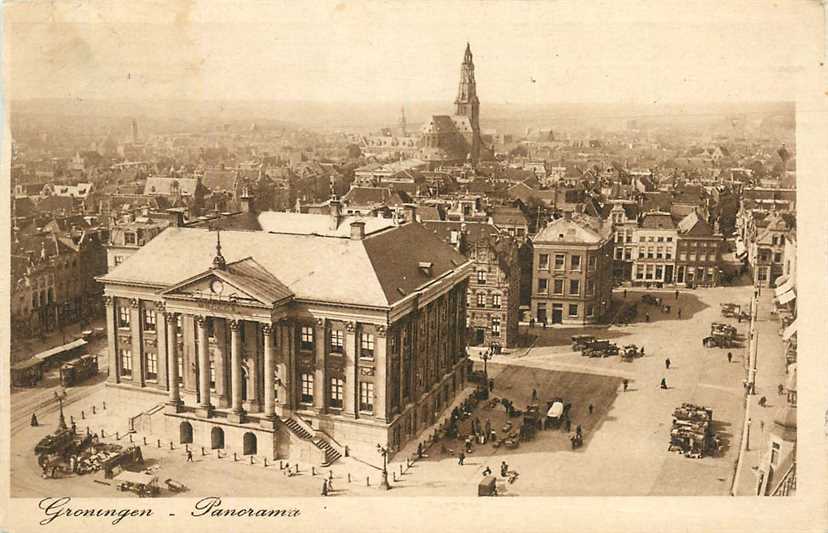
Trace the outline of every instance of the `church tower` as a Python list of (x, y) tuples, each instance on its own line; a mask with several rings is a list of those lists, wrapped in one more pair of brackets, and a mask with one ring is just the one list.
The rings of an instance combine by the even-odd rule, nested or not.
[(471, 155), (473, 160), (477, 161), (480, 149), (479, 110), (479, 100), (476, 93), (476, 84), (474, 74), (474, 69), (473, 58), (469, 43), (467, 43), (463, 62), (461, 66), (461, 76), (458, 88), (458, 93), (455, 102), (456, 107), (455, 114), (459, 116), (464, 116), (468, 117), (473, 131), (472, 146), (472, 151)]

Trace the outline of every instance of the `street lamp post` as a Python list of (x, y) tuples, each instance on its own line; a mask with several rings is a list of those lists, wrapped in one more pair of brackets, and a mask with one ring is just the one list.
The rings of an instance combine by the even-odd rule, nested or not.
[(67, 426), (65, 420), (63, 409), (63, 401), (66, 396), (65, 390), (61, 388), (54, 393), (57, 400), (59, 404), (59, 415), (58, 430), (66, 430)]
[(379, 488), (385, 490), (390, 490), (391, 487), (388, 481), (387, 462), (389, 451), (387, 448), (377, 444), (377, 452), (383, 457), (382, 480)]

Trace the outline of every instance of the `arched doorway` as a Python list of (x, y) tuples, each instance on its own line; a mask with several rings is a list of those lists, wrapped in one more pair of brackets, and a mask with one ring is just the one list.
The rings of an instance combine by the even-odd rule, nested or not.
[(224, 449), (224, 431), (219, 427), (213, 427), (211, 431), (211, 449)]
[(180, 444), (189, 444), (193, 443), (193, 430), (192, 425), (188, 422), (185, 421), (180, 423)]
[(257, 438), (255, 434), (251, 432), (246, 432), (243, 437), (243, 455), (255, 455), (257, 452)]
[(248, 387), (249, 375), (247, 367), (242, 365), (241, 370), (241, 393), (242, 401), (246, 401), (248, 398)]

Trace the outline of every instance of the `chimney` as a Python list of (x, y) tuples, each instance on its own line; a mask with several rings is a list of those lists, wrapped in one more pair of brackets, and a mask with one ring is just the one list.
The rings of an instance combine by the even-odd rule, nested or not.
[(407, 222), (416, 222), (417, 220), (416, 209), (417, 211), (417, 205), (413, 203), (404, 203), (403, 206), (405, 213), (405, 217)]
[(239, 199), (242, 212), (247, 213), (255, 213), (255, 206), (254, 199), (249, 193), (247, 188), (245, 187), (242, 192), (242, 194)]
[(365, 222), (361, 221), (355, 221), (350, 224), (350, 236), (351, 240), (363, 240), (365, 237)]
[(336, 230), (340, 224), (342, 216), (341, 209), (341, 204), (339, 200), (335, 198), (331, 198), (330, 203), (330, 221), (329, 230)]
[(166, 212), (172, 215), (172, 224), (171, 222), (172, 227), (177, 227), (179, 228), (184, 227), (185, 223), (184, 218), (184, 210), (177, 208), (169, 209)]

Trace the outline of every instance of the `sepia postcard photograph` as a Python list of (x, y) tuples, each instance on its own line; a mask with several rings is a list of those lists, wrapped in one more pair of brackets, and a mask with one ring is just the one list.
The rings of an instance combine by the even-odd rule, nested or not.
[[(815, 1), (586, 2), (564, 1), (119, 2), (90, 1), (8, 2), (3, 6), (3, 220), (8, 273), (3, 308), (3, 508), (0, 525), (10, 531), (144, 530), (234, 528), (400, 531), (427, 524), (446, 529), (606, 531), (823, 531), (828, 524), (824, 334), (826, 154), (825, 4)], [(632, 512), (650, 525), (619, 522), (595, 512), (606, 505)], [(365, 503), (398, 518), (364, 522)]]

